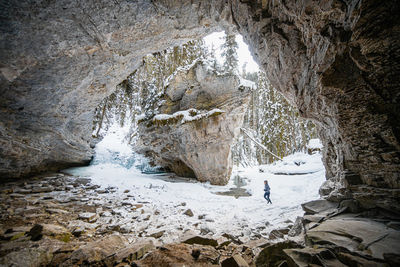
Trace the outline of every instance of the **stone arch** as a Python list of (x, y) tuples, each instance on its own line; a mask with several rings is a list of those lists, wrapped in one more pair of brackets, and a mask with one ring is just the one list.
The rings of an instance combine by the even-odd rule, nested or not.
[(255, 58), (267, 73), (271, 83), (299, 108), (301, 115), (317, 122), (325, 148), (324, 161), (328, 180), (320, 191), (331, 199), (355, 198), (365, 207), (380, 207), (399, 212), (400, 162), (399, 73), (400, 35), (398, 30), (400, 9), (399, 1), (352, 0), (348, 1), (275, 1), (269, 0), (247, 1), (232, 0), (218, 1), (185, 0), (141, 1), (18, 1), (10, 0), (1, 4), (0, 33), (0, 177), (19, 177), (50, 169), (57, 169), (74, 164), (85, 164), (91, 157), (91, 127), (92, 111), (98, 102), (113, 91), (116, 85), (138, 66), (143, 55), (202, 36), (218, 29), (233, 29), (241, 33), (250, 47)]

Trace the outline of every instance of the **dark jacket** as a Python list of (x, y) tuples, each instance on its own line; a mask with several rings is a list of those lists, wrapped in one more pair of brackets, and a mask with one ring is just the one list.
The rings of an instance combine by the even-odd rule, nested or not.
[(268, 184), (265, 184), (264, 191), (268, 193), (270, 192), (270, 188)]

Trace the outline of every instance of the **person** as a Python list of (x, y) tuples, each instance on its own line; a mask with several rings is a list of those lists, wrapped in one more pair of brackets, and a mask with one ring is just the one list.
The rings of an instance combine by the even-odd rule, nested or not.
[(266, 179), (264, 182), (265, 187), (264, 188), (265, 193), (264, 194), (264, 198), (268, 201), (267, 204), (269, 203), (272, 204), (271, 200), (270, 199), (270, 188), (268, 184), (268, 182)]

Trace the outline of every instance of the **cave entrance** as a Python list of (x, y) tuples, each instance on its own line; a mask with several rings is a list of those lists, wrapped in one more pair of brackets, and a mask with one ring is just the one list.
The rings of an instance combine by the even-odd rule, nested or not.
[[(171, 233), (162, 237), (164, 242), (172, 242), (178, 234), (172, 234), (187, 229), (198, 231), (204, 235), (222, 234), (227, 231), (244, 238), (268, 237), (270, 229), (291, 225), (297, 216), (303, 215), (300, 204), (319, 197), (318, 190), (324, 179), (325, 173), (320, 154), (321, 145), (316, 137), (315, 128), (311, 122), (300, 119), (295, 108), (291, 106), (271, 85), (253, 61), (247, 48), (240, 36), (228, 36), (220, 32), (206, 37), (202, 40), (194, 41), (153, 54), (146, 56), (138, 69), (118, 86), (117, 90), (97, 107), (93, 130), (93, 135), (98, 142), (94, 159), (90, 167), (69, 169), (69, 173), (92, 178), (92, 182), (103, 187), (109, 193), (103, 194), (103, 198), (128, 198), (128, 194), (136, 197), (132, 204), (151, 203), (142, 209), (143, 213), (139, 215), (139, 221), (143, 219), (148, 224), (146, 232), (155, 232), (159, 226)], [(173, 162), (174, 147), (164, 146), (157, 151), (148, 149), (136, 154), (135, 149), (142, 140), (140, 134), (140, 123), (160, 112), (160, 100), (165, 94), (164, 90), (177, 70), (194, 64), (199, 58), (207, 63), (209, 68), (223, 76), (225, 71), (241, 76), (245, 84), (254, 84), (239, 132), (231, 144), (231, 161), (234, 167), (227, 185), (219, 186), (199, 182), (189, 178), (195, 176), (189, 160), (176, 158)], [(181, 118), (168, 115), (145, 126), (150, 127), (157, 123), (161, 129)], [(270, 181), (272, 205), (268, 205), (263, 198), (264, 179)], [(164, 162), (171, 162), (171, 166), (158, 167), (157, 152), (165, 156)], [(170, 114), (181, 99), (177, 97), (168, 106)], [(189, 83), (189, 77), (186, 82), (190, 90), (195, 90)], [(192, 110), (190, 116), (198, 116), (197, 111)], [(202, 156), (196, 155), (201, 162)], [(157, 146), (151, 142), (148, 146)], [(177, 174), (167, 172), (171, 170)]]

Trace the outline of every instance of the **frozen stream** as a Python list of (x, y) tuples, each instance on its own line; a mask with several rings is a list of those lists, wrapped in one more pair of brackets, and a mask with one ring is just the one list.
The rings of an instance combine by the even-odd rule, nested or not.
[[(73, 175), (90, 178), (93, 184), (99, 185), (103, 188), (116, 187), (116, 192), (103, 194), (104, 198), (118, 199), (122, 202), (126, 195), (127, 189), (137, 203), (147, 203), (143, 207), (142, 216), (157, 214), (146, 220), (138, 220), (134, 228), (141, 228), (146, 234), (159, 231), (165, 231), (161, 242), (170, 242), (175, 241), (180, 233), (190, 230), (206, 235), (215, 236), (227, 233), (245, 238), (267, 236), (270, 230), (289, 224), (289, 220), (294, 221), (296, 217), (304, 214), (299, 204), (318, 198), (318, 190), (325, 178), (325, 174), (320, 154), (311, 155), (300, 153), (293, 154), (274, 164), (243, 168), (235, 168), (229, 184), (225, 186), (214, 186), (207, 183), (201, 183), (191, 179), (181, 179), (172, 174), (144, 174), (138, 167), (142, 168), (146, 166), (139, 156), (131, 157), (134, 155), (128, 145), (121, 144), (120, 140), (123, 133), (110, 133), (96, 147), (96, 155), (92, 165), (87, 167), (72, 168), (65, 171)], [(227, 192), (231, 188), (237, 188), (238, 179), (242, 183), (241, 190), (247, 192), (250, 196), (235, 198), (234, 196), (218, 195), (217, 192)], [(263, 197), (263, 182), (267, 178), (271, 188), (271, 195), (272, 205), (268, 204)], [(190, 216), (183, 214), (187, 209), (191, 210), (194, 216)], [(132, 223), (132, 218), (126, 218), (126, 222)], [(292, 175), (281, 175), (287, 173)]]

